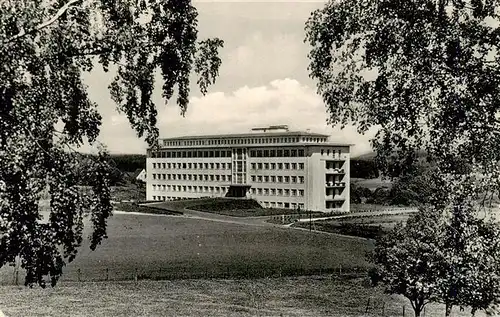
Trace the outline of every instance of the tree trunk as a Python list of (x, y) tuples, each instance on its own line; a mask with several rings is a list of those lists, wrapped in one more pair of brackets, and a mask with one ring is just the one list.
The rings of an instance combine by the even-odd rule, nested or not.
[(416, 317), (420, 317), (421, 315), (421, 309), (418, 308), (414, 308), (414, 316)]
[(445, 316), (447, 317), (451, 316), (451, 313), (453, 305), (449, 303), (446, 303), (446, 305)]
[(414, 306), (413, 305), (414, 313), (415, 317), (420, 317), (423, 309), (423, 305), (418, 301), (417, 300)]

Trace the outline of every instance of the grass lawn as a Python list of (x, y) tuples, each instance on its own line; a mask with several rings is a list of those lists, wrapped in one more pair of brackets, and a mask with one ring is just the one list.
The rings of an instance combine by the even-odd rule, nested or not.
[(118, 202), (120, 203), (115, 203), (113, 206), (115, 210), (118, 210), (126, 212), (135, 212), (155, 214), (178, 215), (182, 214), (182, 211), (177, 211), (163, 208), (157, 207), (154, 205), (144, 206), (134, 202)]
[[(169, 316), (284, 316), (290, 317), (327, 316), (333, 317), (376, 316), (401, 316), (405, 305), (406, 316), (412, 316), (411, 305), (402, 297), (384, 295), (380, 289), (369, 287), (364, 279), (332, 279), (328, 277), (299, 277), (297, 278), (281, 278), (250, 280), (197, 280), (153, 281), (97, 283), (68, 283), (59, 285), (53, 289), (31, 289), (9, 286), (0, 287), (1, 309), (9, 316), (22, 316), (26, 317), (45, 316)], [(443, 305), (433, 305), (426, 308), (425, 316), (444, 316)], [(469, 312), (460, 312), (454, 308), (453, 316), (470, 316)], [(483, 317), (484, 313), (480, 312), (476, 316)]]
[[(363, 237), (363, 238), (376, 239), (394, 227), (397, 223), (406, 221), (410, 215), (408, 212), (403, 214), (373, 215), (354, 216), (343, 218), (324, 220), (316, 221), (311, 224), (312, 229), (322, 231), (347, 235)], [(303, 228), (309, 228), (310, 226), (309, 222), (303, 222), (299, 223), (296, 223), (292, 226), (297, 226)]]
[(111, 194), (112, 200), (118, 202), (124, 200), (128, 200), (139, 201), (144, 200), (146, 196), (146, 192), (145, 185), (127, 183), (121, 186), (111, 186)]
[[(346, 237), (341, 237), (268, 226), (254, 226), (208, 221), (172, 216), (160, 216), (116, 214), (108, 222), (108, 238), (92, 253), (86, 240), (74, 262), (67, 266), (62, 279), (68, 281), (91, 281), (107, 279), (114, 280), (133, 279), (136, 271), (140, 278), (164, 279), (198, 277), (258, 277), (286, 275), (316, 274), (334, 271), (341, 266), (344, 272), (354, 267), (364, 271), (369, 265), (363, 256), (373, 248), (373, 242)], [(12, 283), (12, 268), (4, 268), (0, 280), (3, 284)]]
[[(203, 198), (199, 199), (164, 202), (153, 205), (156, 207), (170, 210), (181, 210), (185, 208), (193, 210), (224, 215), (236, 217), (251, 217), (262, 216), (285, 215), (303, 215), (304, 218), (309, 215), (305, 210), (300, 211), (291, 209), (264, 208), (256, 201), (252, 199), (212, 198)], [(318, 212), (313, 212), (313, 215), (324, 215), (324, 213)]]
[(355, 184), (359, 186), (365, 187), (369, 189), (374, 190), (380, 187), (384, 187), (391, 188), (393, 183), (389, 180), (384, 180), (380, 177), (378, 178), (371, 179), (355, 178), (351, 178), (351, 183)]

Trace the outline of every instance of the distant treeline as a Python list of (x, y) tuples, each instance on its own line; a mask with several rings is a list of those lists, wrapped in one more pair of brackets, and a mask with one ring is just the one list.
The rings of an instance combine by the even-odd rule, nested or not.
[[(107, 160), (108, 164), (108, 171), (111, 185), (119, 185), (124, 184), (130, 181), (135, 182), (135, 173), (145, 168), (146, 156), (137, 154), (110, 154)], [(89, 171), (95, 168), (93, 154), (87, 154), (79, 153), (77, 156), (79, 163), (78, 162), (77, 173), (78, 182), (82, 185), (87, 185), (91, 183)]]
[(379, 177), (379, 171), (376, 166), (375, 162), (373, 160), (365, 159), (351, 159), (350, 164), (350, 172), (352, 178), (359, 178), (370, 179)]
[(123, 172), (133, 172), (139, 169), (141, 170), (146, 167), (146, 155), (138, 154), (112, 154), (110, 156), (114, 163), (116, 168)]

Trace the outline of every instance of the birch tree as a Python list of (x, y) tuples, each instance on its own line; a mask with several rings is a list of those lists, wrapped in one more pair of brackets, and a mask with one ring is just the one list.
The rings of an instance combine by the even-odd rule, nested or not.
[[(88, 217), (92, 226), (90, 249), (95, 249), (106, 236), (106, 222), (112, 211), (108, 178), (109, 170), (105, 150), (95, 158), (87, 178), (92, 180), (89, 191), (81, 191), (74, 176), (76, 160), (72, 152), (86, 141), (95, 143), (102, 119), (95, 101), (89, 98), (87, 88), (82, 78), (83, 73), (101, 67), (115, 77), (109, 89), (118, 111), (126, 115), (139, 137), (143, 137), (151, 146), (155, 146), (158, 135), (156, 123), (157, 109), (152, 100), (153, 87), (160, 85), (165, 103), (175, 96), (182, 115), (187, 110), (191, 75), (194, 70), (199, 76), (197, 82), (203, 94), (215, 80), (221, 63), (217, 50), (224, 44), (219, 38), (198, 40), (197, 11), (189, 0), (0, 0), (0, 263), (0, 267), (13, 262), (18, 256), (22, 268), (26, 270), (26, 285), (55, 285), (65, 264), (73, 260), (82, 241), (83, 218)], [(43, 192), (48, 192), (50, 201), (49, 218), (42, 221), (39, 203)], [(155, 83), (155, 74), (160, 74), (160, 81)]]

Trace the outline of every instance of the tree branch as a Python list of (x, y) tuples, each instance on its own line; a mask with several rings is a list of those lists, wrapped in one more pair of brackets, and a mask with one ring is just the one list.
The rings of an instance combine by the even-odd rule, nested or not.
[(8, 43), (30, 34), (34, 33), (40, 30), (49, 26), (58, 20), (73, 4), (83, 1), (84, 0), (70, 0), (70, 1), (60, 8), (54, 16), (48, 20), (38, 25), (32, 29), (28, 31), (23, 30), (19, 33), (7, 39), (6, 43)]

